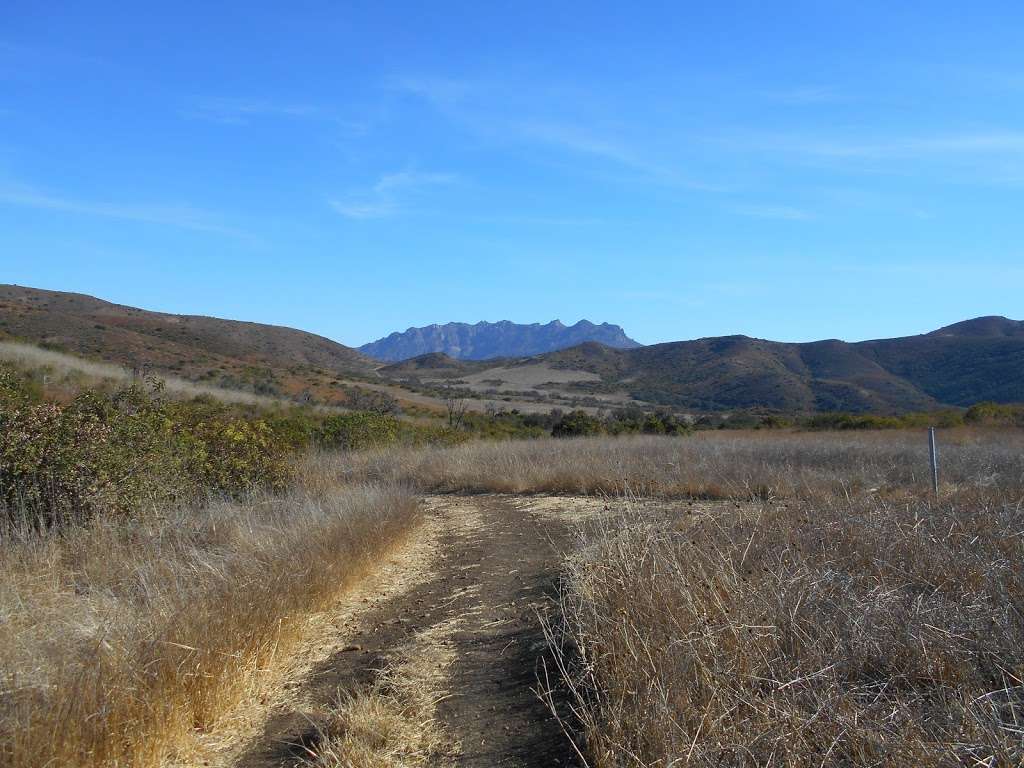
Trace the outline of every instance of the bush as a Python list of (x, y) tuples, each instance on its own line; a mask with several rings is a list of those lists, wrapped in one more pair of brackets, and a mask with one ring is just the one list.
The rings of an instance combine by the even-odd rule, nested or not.
[(677, 435), (688, 434), (691, 430), (689, 424), (670, 412), (664, 411), (644, 411), (638, 408), (629, 408), (617, 411), (607, 419), (606, 426), (608, 433), (613, 435), (634, 434), (669, 435)]
[(192, 499), (207, 492), (237, 496), (257, 486), (281, 488), (290, 475), (286, 446), (262, 420), (233, 414), (227, 407), (203, 403), (165, 403), (160, 396), (162, 387), (157, 383), (148, 391), (134, 385), (109, 396), (84, 390), (68, 405), (36, 402), (19, 387), (9, 370), (0, 375), (0, 432), (6, 437), (0, 447), (0, 515), (48, 526), (91, 517), (99, 511), (112, 514), (130, 514), (151, 503)]
[(321, 447), (332, 449), (356, 450), (387, 445), (397, 442), (400, 434), (400, 423), (395, 417), (373, 412), (364, 411), (332, 415), (323, 419), (316, 432), (316, 440)]
[(923, 428), (932, 426), (945, 428), (963, 425), (965, 419), (959, 412), (950, 410), (930, 412), (913, 412), (895, 416), (883, 416), (867, 414), (827, 413), (810, 417), (803, 423), (806, 428), (819, 430), (823, 429), (846, 430), (875, 429), (904, 429)]
[(1024, 405), (1004, 404), (989, 402), (983, 402), (971, 406), (964, 415), (963, 419), (965, 423), (980, 425), (1016, 426), (1024, 426)]
[(555, 437), (572, 437), (597, 435), (604, 432), (604, 427), (601, 421), (582, 410), (574, 410), (560, 418), (553, 426), (551, 434)]

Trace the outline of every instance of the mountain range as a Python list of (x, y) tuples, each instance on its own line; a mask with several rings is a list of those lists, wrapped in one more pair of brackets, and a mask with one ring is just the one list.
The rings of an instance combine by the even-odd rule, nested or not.
[(457, 332), (448, 338), (464, 356), (485, 357), (507, 343), (553, 344), (568, 331), (587, 333), (606, 328), (610, 339), (629, 348), (617, 348), (593, 340), (538, 354), (507, 353), (498, 359), (461, 359), (438, 350), (389, 365), (325, 337), (285, 327), (207, 317), (160, 313), (114, 304), (90, 296), (0, 284), (0, 339), (27, 341), (88, 358), (140, 366), (222, 386), (252, 388), (262, 386), (286, 396), (308, 394), (322, 402), (346, 403), (344, 389), (356, 383), (430, 407), (440, 388), (454, 387), (480, 402), (501, 400), (509, 407), (537, 408), (588, 406), (660, 405), (687, 411), (762, 409), (783, 412), (839, 411), (889, 413), (969, 405), (981, 401), (1024, 402), (1024, 322), (996, 316), (976, 318), (916, 336), (848, 343), (837, 339), (795, 344), (742, 336), (726, 336), (639, 346), (615, 326), (585, 323), (520, 326), (511, 323), (435, 326), (481, 330), (460, 340)]
[(458, 361), (435, 353), (381, 369), (389, 376), (425, 382), (462, 381), (481, 395), (528, 391), (540, 395), (556, 390), (564, 396), (575, 394), (609, 407), (624, 400), (697, 411), (761, 409), (784, 412), (840, 411), (890, 413), (970, 405), (979, 401), (1024, 402), (1024, 322), (993, 316), (964, 321), (923, 335), (852, 343), (836, 340), (801, 343), (783, 343), (742, 336), (711, 337), (621, 350), (590, 342), (538, 356), (481, 363)]
[(595, 324), (584, 319), (569, 327), (555, 320), (546, 324), (519, 324), (508, 321), (468, 323), (453, 322), (445, 324), (410, 328), (359, 347), (360, 352), (381, 361), (396, 362), (431, 353), (443, 353), (454, 359), (481, 360), (493, 358), (530, 356), (567, 348), (586, 342), (595, 342), (614, 348), (630, 349), (642, 346), (627, 336), (621, 327), (607, 323)]
[(604, 384), (625, 389), (633, 399), (698, 410), (765, 408), (782, 411), (826, 411), (889, 412), (930, 409), (945, 406), (968, 406), (979, 401), (1024, 402), (1024, 322), (993, 316), (965, 321), (917, 336), (849, 343), (835, 339), (805, 343), (782, 343), (741, 336), (729, 336), (668, 343), (621, 351), (586, 344), (542, 357), (556, 367), (597, 373)]

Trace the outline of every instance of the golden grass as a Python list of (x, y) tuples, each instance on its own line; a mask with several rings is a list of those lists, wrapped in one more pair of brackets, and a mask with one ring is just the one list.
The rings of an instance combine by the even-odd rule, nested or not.
[(14, 768), (42, 766), (156, 766), (187, 744), (195, 729), (207, 730), (247, 695), (249, 680), (276, 655), (285, 654), (298, 639), (306, 616), (327, 606), (358, 579), (373, 570), (375, 561), (411, 528), (419, 513), (412, 494), (394, 486), (340, 487), (318, 467), (307, 467), (301, 486), (285, 496), (255, 498), (246, 503), (215, 502), (201, 509), (164, 510), (132, 524), (100, 517), (85, 527), (44, 535), (9, 530), (0, 549), (0, 764)]
[(573, 712), (565, 720), (594, 768), (629, 766), (1019, 766), (1024, 760), (1024, 518), (1020, 497), (999, 499), (967, 491), (933, 502), (919, 499), (892, 503), (873, 497), (800, 500), (724, 506), (722, 513), (689, 520), (682, 505), (677, 515), (655, 520), (627, 508), (616, 520), (589, 531), (583, 548), (569, 558), (557, 618), (549, 629)]
[[(939, 500), (928, 498), (927, 446), (922, 433), (717, 433), (678, 438), (552, 440), (325, 456), (306, 464), (291, 494), (193, 509), (159, 510), (131, 524), (108, 518), (47, 535), (8, 529), (0, 552), (0, 766), (156, 767), (246, 698), (255, 672), (297, 643), (305, 615), (324, 609), (417, 520), (415, 498), (406, 489), (733, 498), (752, 501), (697, 520), (632, 511), (590, 532), (568, 562), (558, 621), (549, 628), (574, 710), (567, 724), (581, 731), (588, 759), (595, 766), (1003, 765), (1024, 760), (1024, 436), (1020, 432), (956, 430), (940, 434), (943, 485)], [(323, 766), (420, 766), (449, 755), (432, 713), (444, 684), (411, 653), (398, 659), (371, 691), (348, 695), (323, 720), (318, 759)]]
[(309, 751), (309, 762), (318, 768), (420, 768), (427, 766), (442, 767), (452, 765), (459, 748), (435, 717), (437, 704), (447, 693), (446, 687), (449, 669), (455, 658), (455, 651), (450, 637), (457, 620), (435, 626), (419, 635), (398, 653), (378, 676), (369, 691), (341, 692), (333, 709), (318, 718), (318, 738)]
[[(450, 448), (389, 450), (336, 456), (339, 471), (352, 480), (403, 481), (431, 491), (635, 495), (675, 498), (772, 498), (817, 495), (846, 497), (866, 493), (905, 495), (930, 489), (927, 442), (924, 430), (844, 433), (772, 432), (700, 432), (684, 438), (654, 436), (470, 443)], [(1024, 495), (1024, 430), (979, 430), (963, 428), (939, 432), (942, 493), (968, 489), (997, 489)]]

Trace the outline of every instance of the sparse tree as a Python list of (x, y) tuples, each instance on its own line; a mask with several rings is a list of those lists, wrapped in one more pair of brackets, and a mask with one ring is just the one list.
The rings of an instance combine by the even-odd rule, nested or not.
[(372, 412), (381, 415), (398, 415), (401, 411), (398, 400), (389, 394), (356, 386), (345, 388), (347, 404), (352, 409)]
[(448, 425), (451, 429), (456, 430), (460, 429), (468, 409), (468, 402), (465, 397), (448, 382), (445, 386), (444, 393), (444, 397), (448, 418)]

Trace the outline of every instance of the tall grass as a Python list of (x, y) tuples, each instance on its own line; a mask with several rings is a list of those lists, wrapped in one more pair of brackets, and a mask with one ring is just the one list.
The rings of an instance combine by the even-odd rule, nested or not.
[(246, 502), (214, 502), (202, 508), (161, 510), (132, 523), (101, 515), (83, 525), (45, 534), (27, 530), (5, 530), (0, 560), (0, 764), (14, 768), (48, 766), (155, 766), (179, 748), (194, 729), (207, 729), (243, 698), (254, 673), (297, 640), (306, 615), (321, 609), (372, 568), (374, 563), (417, 520), (415, 497), (399, 487), (383, 485), (340, 488), (322, 467), (307, 466), (302, 482), (287, 495), (254, 497)]
[(919, 474), (919, 448), (901, 436), (745, 437), (732, 444), (714, 441), (708, 462), (735, 492), (764, 483), (783, 491), (784, 499), (756, 494), (752, 503), (724, 504), (696, 514), (684, 503), (656, 517), (626, 503), (620, 514), (582, 533), (581, 547), (568, 558), (555, 621), (548, 628), (572, 702), (572, 725), (590, 765), (596, 768), (692, 766), (999, 766), (1024, 764), (1024, 499), (1019, 436), (1009, 432), (948, 434), (943, 459), (946, 482), (937, 500)]
[[(339, 470), (353, 480), (400, 480), (434, 491), (481, 491), (519, 493), (627, 493), (666, 497), (753, 498), (795, 497), (816, 494), (842, 497), (864, 493), (903, 496), (931, 487), (925, 432), (814, 433), (812, 432), (706, 432), (683, 438), (650, 436), (467, 444), (445, 449), (379, 451), (338, 457)], [(970, 487), (1024, 495), (1024, 431), (959, 429), (940, 432), (940, 462), (943, 494)]]

